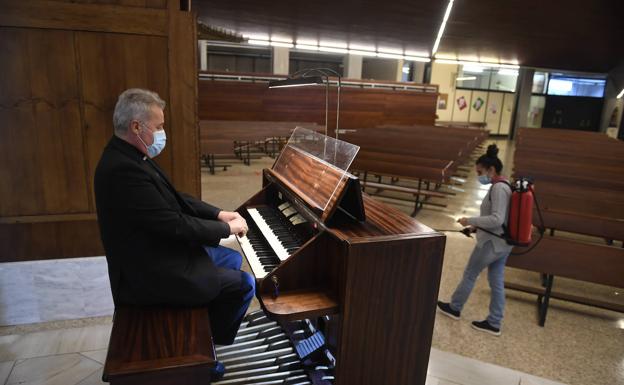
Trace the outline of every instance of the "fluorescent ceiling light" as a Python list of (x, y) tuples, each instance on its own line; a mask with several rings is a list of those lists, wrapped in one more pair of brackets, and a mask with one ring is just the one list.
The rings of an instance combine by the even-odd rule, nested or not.
[(293, 42), (293, 40), (289, 38), (272, 36), (270, 40), (273, 42), (277, 42), (288, 43), (292, 44)]
[(511, 69), (519, 69), (520, 67), (519, 65), (509, 64), (504, 64), (488, 62), (475, 61), (471, 61), (448, 59), (436, 58), (435, 61), (436, 63), (445, 64), (460, 64), (465, 66), (482, 67), (504, 68)]
[(365, 51), (376, 51), (376, 47), (375, 46), (371, 46), (355, 44), (349, 44), (349, 48), (350, 50)]
[(464, 70), (467, 70), (473, 72), (482, 72), (484, 68), (491, 67), (498, 67), (498, 64), (494, 64), (482, 62), (476, 62), (460, 61), (459, 63), (463, 66)]
[(255, 45), (263, 46), (267, 46), (271, 43), (267, 40), (263, 40), (249, 39), (248, 42), (248, 44)]
[(480, 73), (482, 73), (484, 69), (483, 67), (470, 64), (472, 65), (463, 65), (463, 72)]
[(454, 2), (454, 0), (449, 0), (444, 17), (443, 18), (441, 25), (432, 50), (432, 56), (437, 52), (442, 36), (443, 36), (446, 25), (451, 12), (452, 7)]
[(375, 51), (366, 51), (349, 49), (348, 52), (349, 54), (365, 56), (370, 56), (374, 57), (378, 55), (377, 54)]
[(426, 57), (407, 56), (406, 56), (405, 55), (405, 60), (411, 61), (424, 62), (430, 62), (431, 60), (430, 58)]
[(467, 76), (465, 77), (460, 77), (456, 78), (456, 81), (464, 81), (471, 80), (475, 80), (478, 78), (475, 76)]
[(339, 48), (323, 46), (319, 46), (318, 49), (319, 51), (323, 52), (342, 53), (348, 53), (348, 50), (344, 48)]
[(297, 39), (296, 44), (299, 45), (305, 45), (318, 46), (318, 42), (317, 40), (305, 39)]
[(403, 59), (403, 55), (399, 54), (387, 53), (381, 52), (377, 52), (377, 57), (383, 58), (398, 59)]
[(457, 65), (461, 63), (460, 62), (456, 60), (442, 59), (435, 59), (436, 64), (437, 63), (444, 64), (453, 64)]
[(269, 40), (269, 35), (267, 34), (261, 34), (253, 33), (251, 34), (243, 34), (243, 37), (248, 39), (255, 40)]
[(316, 45), (306, 45), (297, 43), (296, 48), (299, 49), (307, 50), (318, 51), (319, 49), (320, 48)]
[(271, 41), (270, 45), (272, 46), (281, 47), (293, 48), (295, 46), (291, 43), (289, 43), (279, 42)]
[(517, 76), (518, 76), (519, 73), (518, 70), (511, 69), (507, 68), (503, 68), (498, 71), (499, 76), (500, 75)]
[(394, 54), (403, 55), (404, 51), (402, 49), (398, 49), (381, 47), (376, 51), (380, 52)]
[(322, 46), (328, 47), (341, 48), (345, 49), (347, 48), (347, 44), (346, 43), (331, 41), (321, 41), (319, 45)]
[(618, 94), (617, 99), (619, 99), (623, 97), (624, 95), (624, 89), (622, 89), (622, 91)]
[(405, 51), (405, 56), (418, 57), (427, 57), (429, 56), (428, 52), (418, 51)]

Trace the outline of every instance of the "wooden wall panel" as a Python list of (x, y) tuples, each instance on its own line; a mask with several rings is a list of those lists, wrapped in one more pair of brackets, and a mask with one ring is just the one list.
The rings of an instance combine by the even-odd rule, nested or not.
[[(325, 125), (325, 86), (317, 86), (268, 89), (267, 84), (262, 82), (255, 83), (226, 81), (199, 80), (199, 117), (203, 120), (249, 120), (272, 121), (310, 121)], [(340, 128), (349, 128), (372, 127), (385, 124), (420, 125), (434, 125), (437, 93), (423, 93), (411, 91), (396, 91), (376, 89), (366, 89), (343, 87), (341, 91), (340, 120)], [(336, 87), (331, 87), (330, 92), (330, 107), (329, 128), (335, 127)]]
[[(94, 172), (104, 147), (113, 134), (112, 117), (118, 95), (126, 89), (136, 87), (149, 89), (155, 91), (165, 100), (169, 99), (167, 75), (167, 39), (155, 36), (127, 35), (103, 33), (78, 32), (77, 43), (80, 53), (79, 65), (82, 76), (82, 89), (84, 104), (86, 146), (88, 150), (88, 163), (89, 181), (93, 178)], [(168, 174), (172, 169), (171, 149), (167, 147), (156, 160)], [(171, 135), (170, 128), (169, 107), (165, 111), (165, 128)]]
[(172, 178), (177, 187), (196, 196), (200, 194), (198, 149), (195, 14), (179, 10), (180, 2), (175, 0), (80, 0), (74, 1), (8, 0), (0, 3), (0, 148), (0, 262), (103, 255), (95, 211), (92, 186), (94, 171), (103, 149), (113, 134), (112, 115), (119, 94), (127, 88), (138, 87), (154, 90), (166, 101), (165, 123), (169, 141), (167, 147), (156, 160)]
[(4, 26), (34, 28), (91, 31), (167, 36), (167, 13), (162, 10), (147, 8), (141, 8), (137, 6), (122, 6), (107, 4), (95, 4), (69, 3), (57, 1), (35, 0), (1, 0), (0, 5), (0, 25)]
[(78, 84), (75, 63), (73, 32), (0, 28), (0, 53), (0, 73), (12, 75), (6, 77), (7, 84), (0, 84), (1, 89), (12, 89), (3, 100), (0, 122), (5, 139), (0, 142), (0, 152), (4, 159), (1, 177), (4, 186), (0, 192), (0, 216), (32, 215), (89, 212), (89, 197), (84, 165), (84, 156), (80, 123), (80, 108)]
[(97, 4), (108, 4), (126, 6), (132, 6), (144, 8), (156, 8), (163, 9), (167, 7), (167, 0), (53, 0), (51, 1), (66, 2), (74, 3)]
[[(201, 187), (199, 155), (199, 124), (197, 116), (197, 87), (198, 77), (196, 69), (197, 65), (197, 39), (188, 39), (188, 36), (197, 36), (195, 16), (187, 12), (180, 12), (170, 8), (171, 13), (177, 13), (178, 17), (170, 18), (170, 41), (168, 53), (169, 71), (170, 78), (177, 80), (170, 84), (170, 104), (168, 110), (171, 116), (171, 120), (179, 123), (174, 126), (170, 126), (169, 130), (175, 134), (176, 140), (168, 142), (171, 151), (175, 152), (175, 159), (169, 174), (173, 182), (179, 190), (197, 195), (201, 195)], [(196, 70), (188, 70), (192, 68)]]
[(15, 261), (24, 261), (36, 259), (52, 259), (104, 255), (100, 240), (99, 228), (94, 218), (86, 220), (76, 220), (9, 224), (0, 222), (0, 262)]

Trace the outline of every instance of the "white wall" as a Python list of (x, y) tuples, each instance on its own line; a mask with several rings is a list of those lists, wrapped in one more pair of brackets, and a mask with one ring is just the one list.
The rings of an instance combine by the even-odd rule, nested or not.
[[(493, 134), (507, 135), (510, 131), (515, 98), (515, 94), (492, 91), (456, 89), (456, 79), (460, 74), (460, 66), (455, 64), (444, 64), (432, 62), (431, 83), (439, 85), (439, 94), (448, 94), (446, 109), (437, 108), (438, 121), (486, 123), (486, 128)], [(458, 101), (462, 96), (466, 103), (466, 107), (462, 109)], [(483, 101), (483, 105), (474, 105), (479, 97)], [(512, 84), (504, 83), (509, 86)]]
[[(455, 81), (458, 71), (458, 65), (450, 64), (443, 64), (432, 62), (431, 75), (430, 83), (438, 85), (439, 94), (448, 94), (446, 109), (437, 108), (436, 113), (438, 116), (438, 120), (443, 121), (452, 121), (452, 112), (454, 107), (455, 101), (454, 97), (455, 93)], [(439, 102), (437, 107), (440, 107)]]

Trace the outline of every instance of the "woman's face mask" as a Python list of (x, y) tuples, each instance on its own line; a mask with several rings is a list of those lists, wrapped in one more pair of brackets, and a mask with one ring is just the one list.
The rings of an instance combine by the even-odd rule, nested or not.
[(478, 176), (478, 180), (482, 185), (486, 185), (491, 183), (491, 178), (486, 174), (482, 175), (480, 175)]
[(491, 178), (487, 169), (486, 169), (480, 165), (477, 165), (476, 171), (477, 173), (477, 178), (481, 185), (486, 185), (491, 183)]

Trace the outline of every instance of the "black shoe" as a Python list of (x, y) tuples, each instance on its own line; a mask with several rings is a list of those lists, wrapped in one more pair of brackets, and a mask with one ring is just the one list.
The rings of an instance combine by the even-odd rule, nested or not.
[(477, 330), (491, 334), (496, 336), (500, 336), (502, 331), (498, 328), (496, 328), (489, 324), (487, 320), (482, 320), (484, 321), (473, 321), (472, 323), (472, 327)]
[(214, 367), (212, 368), (210, 373), (211, 381), (217, 381), (223, 378), (223, 377), (225, 373), (225, 368), (223, 364), (221, 362), (217, 361)]
[(450, 305), (451, 304), (439, 301), (437, 303), (437, 309), (443, 314), (455, 320), (459, 320), (460, 318), (460, 311), (453, 310), (450, 306)]

